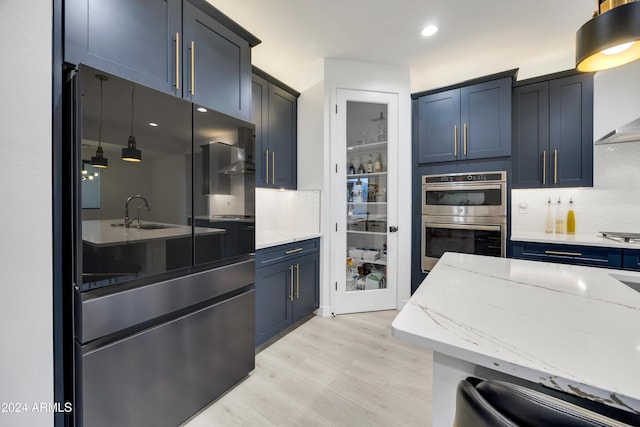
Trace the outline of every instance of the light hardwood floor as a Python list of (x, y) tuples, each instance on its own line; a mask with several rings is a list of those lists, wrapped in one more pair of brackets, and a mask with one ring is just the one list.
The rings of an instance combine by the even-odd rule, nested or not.
[(398, 311), (385, 311), (344, 315), (333, 318), (313, 318), (256, 355), (256, 367), (249, 377), (225, 395), (184, 424), (185, 427), (244, 426), (431, 426), (432, 354), (429, 350), (408, 344), (392, 337), (390, 325)]

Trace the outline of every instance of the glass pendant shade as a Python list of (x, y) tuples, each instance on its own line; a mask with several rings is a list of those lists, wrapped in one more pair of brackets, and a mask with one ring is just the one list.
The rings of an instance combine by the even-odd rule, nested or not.
[(141, 162), (141, 151), (136, 148), (136, 141), (134, 136), (129, 136), (128, 144), (127, 148), (122, 148), (122, 160), (132, 162)]
[(576, 35), (576, 67), (579, 71), (592, 72), (616, 67), (640, 59), (640, 1), (619, 1), (620, 5), (615, 4), (606, 8), (601, 6), (599, 13), (579, 29)]

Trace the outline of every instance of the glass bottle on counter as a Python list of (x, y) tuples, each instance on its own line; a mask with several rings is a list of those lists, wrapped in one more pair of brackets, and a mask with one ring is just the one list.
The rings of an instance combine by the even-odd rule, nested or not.
[(558, 234), (563, 234), (564, 232), (564, 220), (563, 215), (561, 211), (561, 201), (559, 197), (557, 204), (557, 206), (555, 218), (555, 233)]

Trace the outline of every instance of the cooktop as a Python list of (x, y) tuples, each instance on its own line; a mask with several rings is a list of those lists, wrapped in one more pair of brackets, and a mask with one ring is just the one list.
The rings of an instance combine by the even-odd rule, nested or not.
[(600, 231), (599, 234), (603, 237), (613, 240), (617, 241), (632, 242), (640, 242), (640, 233), (616, 232)]

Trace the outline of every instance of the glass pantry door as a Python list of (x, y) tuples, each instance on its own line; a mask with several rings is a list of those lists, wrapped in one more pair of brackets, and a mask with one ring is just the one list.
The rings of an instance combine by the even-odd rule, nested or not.
[(394, 95), (362, 91), (338, 90), (337, 142), (340, 146), (337, 150), (336, 161), (337, 167), (335, 183), (334, 209), (337, 229), (332, 249), (333, 258), (335, 290), (334, 313), (340, 313), (368, 311), (396, 308), (397, 302), (395, 272), (395, 235), (389, 229), (395, 225), (395, 203), (396, 161), (395, 150), (397, 139), (397, 108)]

